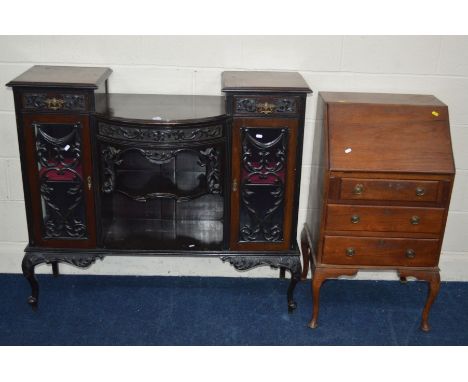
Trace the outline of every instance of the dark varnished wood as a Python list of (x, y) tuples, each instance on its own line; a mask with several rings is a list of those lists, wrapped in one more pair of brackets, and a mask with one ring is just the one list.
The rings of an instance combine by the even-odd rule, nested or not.
[(100, 109), (96, 110), (96, 115), (101, 118), (112, 121), (128, 123), (134, 123), (157, 126), (162, 125), (196, 124), (209, 123), (226, 119), (225, 101), (223, 96), (176, 95), (143, 94), (108, 94), (107, 103)]
[[(28, 222), (29, 242), (22, 264), (23, 274), (31, 285), (32, 293), (27, 302), (35, 309), (38, 303), (39, 289), (34, 268), (41, 263), (51, 264), (54, 275), (58, 275), (58, 264), (64, 262), (84, 269), (106, 255), (139, 256), (173, 256), (218, 257), (242, 271), (264, 265), (290, 272), (291, 278), (287, 293), (288, 311), (296, 309), (293, 293), (301, 272), (298, 247), (295, 241), (298, 205), (306, 94), (311, 91), (298, 73), (255, 72), (223, 75), (232, 80), (225, 88), (226, 97), (186, 95), (108, 94), (107, 79), (112, 71), (108, 68), (35, 66), (7, 84), (13, 87), (18, 126), (18, 134)], [(238, 207), (231, 195), (231, 174), (240, 172), (240, 161), (233, 160), (232, 152), (239, 149), (232, 127), (240, 123), (233, 106), (234, 97), (252, 97), (256, 104), (254, 112), (245, 110), (249, 126), (282, 127), (288, 129), (284, 206), (284, 235), (281, 241), (230, 244)], [(87, 232), (86, 237), (78, 239), (50, 231), (45, 232), (42, 223), (43, 198), (44, 174), (38, 176), (38, 157), (44, 158), (50, 152), (68, 151), (62, 138), (39, 136), (52, 139), (51, 148), (42, 148), (39, 155), (33, 127), (34, 123), (80, 126), (82, 139), (73, 143), (79, 150), (82, 167), (76, 169), (74, 158), (69, 162), (54, 158), (43, 161), (41, 166), (59, 173), (69, 169), (82, 171)], [(46, 208), (56, 208), (49, 203)], [(74, 135), (67, 133), (66, 139)]]
[(101, 67), (87, 67), (65, 66), (56, 66), (36, 65), (25, 72), (8, 83), (7, 86), (16, 87), (61, 87), (82, 88), (97, 89), (101, 83), (105, 81), (113, 71), (109, 68)]
[(311, 93), (311, 90), (301, 75), (295, 72), (275, 72), (253, 71), (227, 71), (222, 73), (222, 91), (226, 92), (300, 92)]
[(314, 206), (320, 214), (309, 229), (305, 226), (301, 241), (304, 264), (311, 264), (313, 272), (312, 283), (314, 309), (310, 327), (316, 327), (318, 316), (318, 301), (320, 287), (325, 279), (342, 275), (352, 275), (362, 269), (371, 270), (397, 269), (402, 281), (411, 276), (429, 282), (429, 292), (422, 318), (422, 330), (429, 331), (428, 318), (429, 310), (438, 293), (440, 279), (438, 264), (455, 172), (450, 134), (447, 106), (432, 96), (355, 93), (320, 93), (319, 104), (323, 120), (317, 145), (324, 147), (315, 163), (321, 170), (317, 182), (320, 188), (317, 193), (323, 196), (321, 207)]
[[(240, 250), (283, 250), (291, 247), (291, 242), (293, 238), (291, 235), (295, 218), (288, 212), (292, 211), (294, 202), (294, 193), (296, 185), (296, 159), (295, 154), (297, 149), (298, 121), (294, 119), (270, 118), (266, 119), (238, 118), (233, 122), (232, 135), (233, 139), (232, 144), (232, 180), (236, 182), (238, 186), (235, 192), (231, 186), (231, 240), (230, 245), (231, 249)], [(288, 129), (288, 144), (287, 148), (288, 156), (286, 163), (286, 174), (284, 203), (283, 224), (284, 237), (282, 241), (278, 242), (241, 242), (239, 239), (239, 229), (240, 191), (242, 163), (241, 158), (241, 127), (282, 128)]]
[(92, 166), (89, 119), (84, 115), (55, 115), (27, 114), (23, 116), (22, 123), (24, 127), (24, 136), (26, 163), (30, 189), (28, 193), (30, 196), (34, 242), (38, 245), (45, 247), (72, 248), (94, 248), (96, 245), (96, 223), (94, 199), (94, 189), (92, 185), (90, 190), (85, 184), (84, 190), (86, 216), (87, 234), (85, 239), (47, 239), (43, 238), (42, 228), (42, 210), (40, 188), (37, 166), (36, 147), (36, 140), (33, 123), (48, 123), (52, 124), (59, 123), (77, 123), (81, 124), (82, 134), (81, 150), (82, 172), (85, 183), (87, 178), (92, 176)]

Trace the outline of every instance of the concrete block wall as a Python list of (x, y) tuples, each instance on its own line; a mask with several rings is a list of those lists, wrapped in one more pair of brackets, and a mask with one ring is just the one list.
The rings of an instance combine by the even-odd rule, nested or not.
[[(307, 104), (299, 222), (300, 228), (306, 219), (309, 183), (312, 163), (312, 148), (316, 115), (317, 93), (321, 91), (355, 91), (433, 94), (449, 106), (451, 128), (457, 172), (441, 260), (442, 280), (468, 280), (468, 242), (465, 238), (468, 226), (468, 74), (468, 36), (0, 36), (0, 84), (4, 84), (34, 64), (109, 66), (114, 71), (110, 79), (110, 92), (220, 95), (221, 72), (225, 70), (254, 70), (299, 71), (314, 91)], [(10, 89), (0, 86), (0, 273), (20, 272), (20, 263), (27, 236), (12, 93)], [(108, 258), (84, 272), (91, 274), (105, 274), (255, 276), (276, 277), (278, 272), (264, 267), (243, 274), (216, 259), (127, 258)], [(394, 273), (364, 272), (357, 277), (395, 279)], [(62, 266), (64, 273), (85, 273), (72, 267)], [(41, 266), (38, 272), (51, 272), (48, 266)]]

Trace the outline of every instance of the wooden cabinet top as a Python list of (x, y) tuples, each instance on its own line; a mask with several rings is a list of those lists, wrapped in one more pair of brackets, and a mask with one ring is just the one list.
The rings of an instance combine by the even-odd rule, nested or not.
[(25, 72), (8, 83), (7, 86), (27, 86), (32, 87), (36, 86), (45, 87), (70, 87), (96, 89), (101, 83), (107, 79), (112, 72), (111, 68), (103, 67), (85, 67), (63, 66), (55, 66), (35, 65)]
[(433, 96), (356, 93), (320, 93), (320, 97), (326, 105), (325, 110), (328, 130), (329, 166), (331, 171), (362, 171), (454, 174), (455, 170), (449, 126), (448, 109), (446, 105)]
[(156, 125), (213, 122), (217, 120), (223, 120), (227, 118), (225, 111), (225, 101), (223, 96), (176, 95), (140, 94), (111, 94), (107, 96), (106, 102), (96, 109), (96, 114), (101, 117), (111, 120), (133, 123), (140, 123)]
[(312, 92), (308, 85), (300, 74), (296, 72), (276, 72), (254, 71), (227, 71), (222, 73), (222, 91), (227, 92), (303, 92), (308, 93)]

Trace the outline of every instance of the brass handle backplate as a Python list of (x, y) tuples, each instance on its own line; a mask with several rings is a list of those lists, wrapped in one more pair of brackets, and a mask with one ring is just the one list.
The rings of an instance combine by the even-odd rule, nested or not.
[(64, 100), (62, 99), (58, 99), (54, 97), (55, 98), (49, 98), (45, 100), (46, 105), (47, 103), (47, 108), (53, 110), (57, 110), (63, 108), (64, 104)]
[(87, 179), (87, 184), (88, 190), (91, 190), (92, 186), (92, 180), (91, 176), (88, 176)]
[(412, 216), (410, 219), (410, 223), (413, 225), (418, 225), (420, 222), (420, 217), (415, 215), (416, 216)]
[(232, 184), (232, 192), (237, 192), (238, 188), (238, 186), (237, 179), (233, 179)]
[(361, 184), (356, 184), (353, 190), (353, 194), (358, 195), (362, 194), (364, 189), (364, 186)]
[(360, 222), (360, 216), (358, 215), (352, 215), (351, 218), (351, 223), (356, 224)]
[(422, 187), (417, 187), (415, 191), (415, 192), (417, 196), (421, 196), (425, 195), (425, 191), (426, 192), (424, 188)]
[(412, 249), (407, 249), (405, 253), (405, 255), (408, 259), (412, 259), (415, 258), (415, 254), (416, 255), (414, 250)]
[(355, 249), (351, 247), (348, 247), (345, 252), (346, 252), (346, 256), (351, 257), (355, 255)]
[(257, 107), (257, 112), (265, 114), (269, 114), (275, 111), (277, 105), (266, 102), (265, 103), (261, 103), (257, 104), (256, 109)]

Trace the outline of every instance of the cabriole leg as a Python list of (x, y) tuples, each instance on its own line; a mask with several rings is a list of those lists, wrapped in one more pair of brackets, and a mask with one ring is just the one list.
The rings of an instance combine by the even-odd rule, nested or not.
[(291, 280), (288, 289), (287, 293), (288, 307), (288, 312), (291, 313), (297, 308), (297, 304), (294, 299), (294, 290), (298, 282), (300, 281), (301, 277), (301, 266), (300, 262), (299, 257), (297, 257), (295, 263), (293, 263), (290, 269), (291, 275)]
[(35, 266), (39, 264), (39, 263), (35, 261), (38, 258), (33, 254), (26, 253), (23, 259), (22, 264), (22, 271), (24, 276), (28, 281), (31, 287), (31, 295), (29, 296), (27, 301), (33, 310), (37, 309), (39, 293), (39, 287), (38, 282), (35, 275)]
[(440, 287), (440, 276), (439, 272), (435, 272), (432, 276), (428, 282), (429, 283), (428, 288), (428, 295), (425, 306), (423, 310), (422, 316), (421, 329), (425, 332), (430, 331), (430, 326), (428, 322), (429, 313), (433, 303), (437, 297)]

